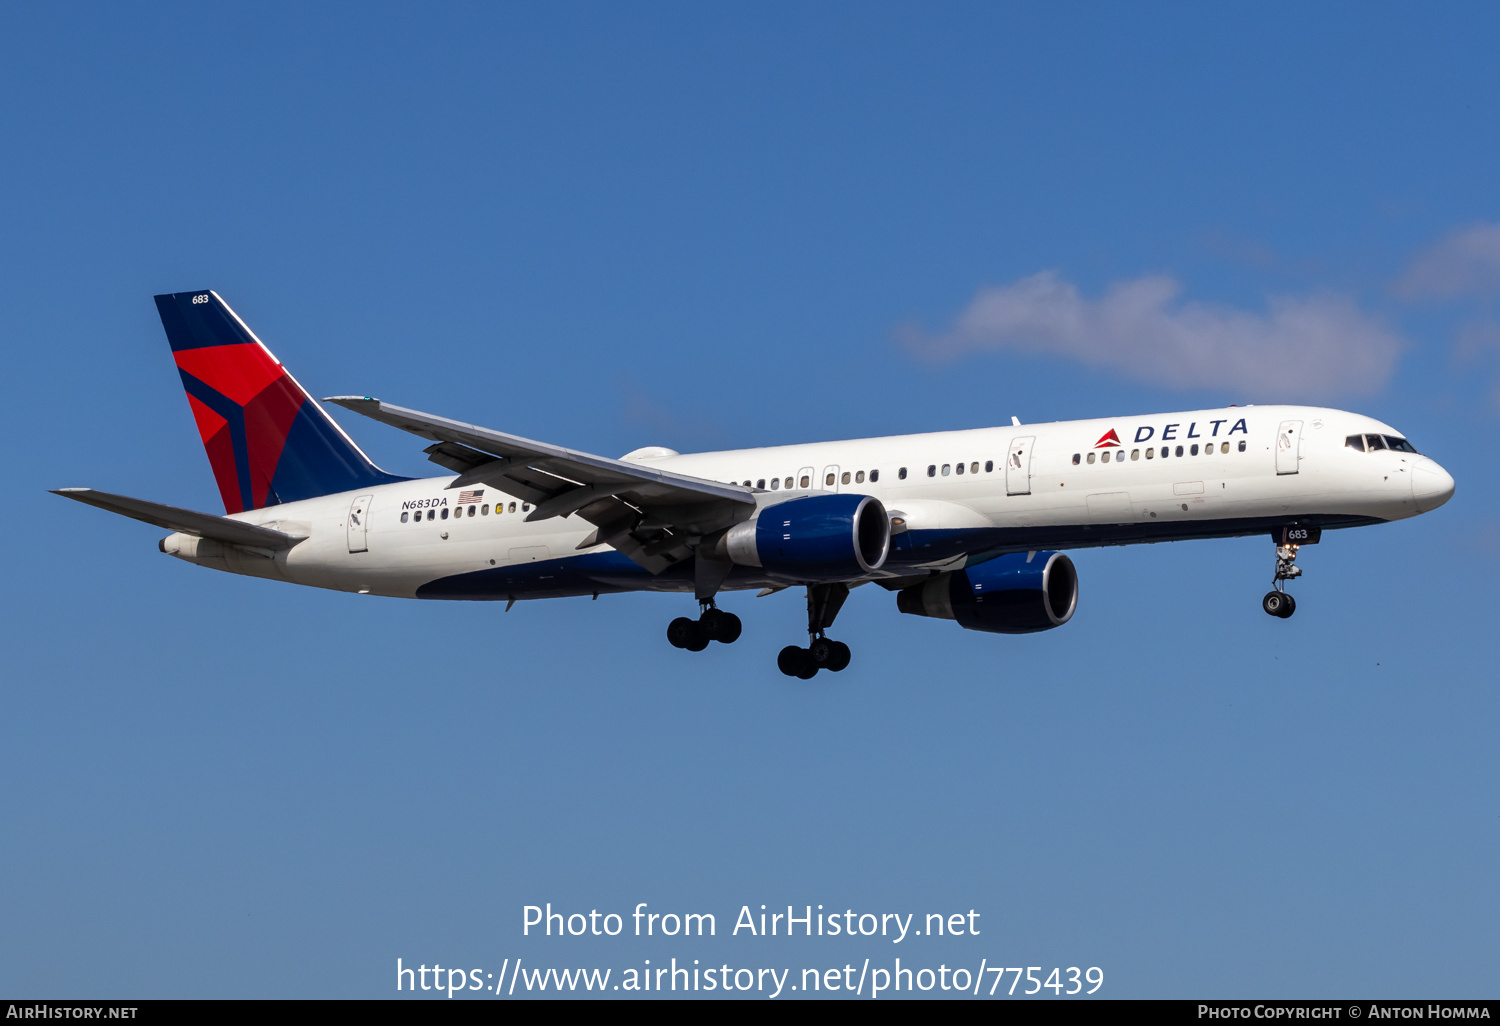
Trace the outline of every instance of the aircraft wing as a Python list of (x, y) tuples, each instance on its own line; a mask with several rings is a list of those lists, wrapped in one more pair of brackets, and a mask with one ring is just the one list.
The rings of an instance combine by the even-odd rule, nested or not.
[(299, 536), (223, 517), (87, 488), (64, 488), (51, 491), (56, 494), (166, 529), (246, 547), (277, 550), (290, 547), (303, 539)]
[(732, 525), (756, 507), (750, 489), (581, 452), (396, 406), (368, 397), (339, 396), (324, 400), (435, 442), (424, 450), (430, 460), (460, 475), (447, 487), (458, 488), (484, 483), (534, 504), (528, 522), (576, 513), (599, 529), (579, 548), (608, 543), (656, 574), (691, 553), (691, 546), (704, 533)]

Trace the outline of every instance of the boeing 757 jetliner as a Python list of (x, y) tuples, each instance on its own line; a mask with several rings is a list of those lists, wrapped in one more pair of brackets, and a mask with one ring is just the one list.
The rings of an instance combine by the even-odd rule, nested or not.
[(649, 590), (693, 595), (701, 612), (672, 620), (665, 633), (672, 646), (693, 651), (740, 637), (740, 619), (715, 605), (721, 590), (806, 588), (809, 644), (781, 649), (778, 668), (801, 679), (848, 666), (850, 649), (826, 635), (852, 587), (871, 582), (894, 592), (900, 612), (955, 621), (966, 629), (1006, 634), (1046, 630), (1066, 624), (1076, 609), (1079, 580), (1066, 549), (1204, 538), (1268, 535), (1275, 549), (1273, 585), (1262, 601), (1267, 614), (1288, 618), (1296, 607), (1284, 584), (1299, 575), (1298, 547), (1319, 542), (1322, 531), (1398, 520), (1433, 510), (1453, 496), (1454, 479), (1392, 427), (1358, 414), (1320, 407), (1259, 406), (1002, 427), (693, 454), (646, 446), (614, 460), (357, 396), (324, 400), (420, 437), (442, 476), (414, 480), (380, 471), (215, 292), (157, 295), (156, 304), (225, 506), (224, 517), (83, 488), (58, 489), (58, 494), (171, 530), (160, 551), (200, 566), (327, 589), (402, 598), (506, 601)]

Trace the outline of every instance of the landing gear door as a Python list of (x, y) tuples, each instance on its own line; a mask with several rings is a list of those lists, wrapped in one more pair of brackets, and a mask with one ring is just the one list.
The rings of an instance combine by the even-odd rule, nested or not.
[(1279, 426), (1276, 445), (1276, 471), (1278, 475), (1298, 474), (1299, 470), (1299, 460), (1303, 422), (1299, 420), (1283, 421)]
[(1006, 486), (1008, 495), (1030, 495), (1030, 466), (1034, 436), (1028, 436), (1012, 439), (1006, 464)]
[(347, 530), (348, 552), (355, 553), (367, 551), (368, 512), (374, 495), (361, 495), (354, 499), (349, 510), (347, 521)]

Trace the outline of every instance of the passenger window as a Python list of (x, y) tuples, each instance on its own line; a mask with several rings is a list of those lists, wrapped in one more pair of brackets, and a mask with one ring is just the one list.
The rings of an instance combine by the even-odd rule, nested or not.
[(1183, 446), (1179, 445), (1175, 447), (1175, 451), (1174, 455), (1177, 457), (1182, 457), (1184, 453)]
[(1243, 439), (1238, 442), (1238, 452), (1246, 452), (1246, 440)]
[(1226, 441), (1221, 444), (1220, 450), (1221, 454), (1227, 454), (1230, 450), (1229, 443)]
[(907, 477), (907, 467), (900, 467), (898, 470), (898, 480), (905, 480)]
[(1140, 449), (1132, 449), (1130, 459), (1133, 461), (1138, 461), (1140, 457)]
[(985, 472), (989, 473), (993, 471), (993, 461), (985, 461)]
[(941, 472), (943, 476), (949, 476), (951, 472), (951, 464), (943, 464)]
[(976, 461), (971, 464), (970, 469), (971, 474), (977, 474), (979, 471), (979, 465), (977, 461)]
[(826, 475), (825, 481), (825, 485), (829, 487), (833, 486), (835, 482), (835, 474), (830, 473)]
[(775, 479), (772, 479), (770, 486), (771, 490), (776, 490), (780, 488), (781, 482), (779, 478)]
[(443, 507), (441, 511), (440, 518), (444, 520), (448, 519), (450, 511), (448, 507)]
[(765, 479), (757, 479), (755, 487), (758, 489), (764, 490), (766, 485)]
[(1109, 463), (1111, 459), (1111, 453), (1108, 449), (1101, 453), (1100, 458), (1101, 463)]
[(530, 503), (523, 503), (521, 508), (523, 512), (530, 511), (531, 507)]
[(803, 475), (800, 480), (800, 486), (803, 488), (808, 488), (810, 485), (810, 480), (809, 476)]
[(855, 483), (863, 483), (865, 479), (865, 471), (860, 471), (855, 474)]
[(407, 523), (410, 515), (406, 512), (401, 513), (400, 522), (403, 523)]
[(965, 465), (962, 463), (958, 463), (956, 467), (957, 474), (962, 475), (965, 473)]
[(481, 515), (485, 516), (489, 515), (489, 504), (483, 504), (480, 508)]
[(842, 472), (841, 479), (841, 483), (846, 485), (851, 483), (851, 476), (850, 472)]
[(1190, 454), (1194, 456), (1199, 455), (1199, 445), (1195, 443), (1191, 446), (1190, 450)]
[(1145, 458), (1149, 460), (1153, 459), (1155, 451), (1153, 447), (1148, 447), (1145, 451)]
[(871, 483), (877, 482), (879, 478), (879, 469), (870, 470), (869, 479)]
[(936, 465), (930, 465), (927, 469), (927, 476), (932, 477), (936, 477)]
[(429, 508), (427, 512), (426, 520), (430, 521), (434, 520), (437, 512), (433, 509)]
[(1086, 462), (1091, 465), (1096, 462), (1097, 454), (1093, 452), (1088, 453), (1086, 458)]

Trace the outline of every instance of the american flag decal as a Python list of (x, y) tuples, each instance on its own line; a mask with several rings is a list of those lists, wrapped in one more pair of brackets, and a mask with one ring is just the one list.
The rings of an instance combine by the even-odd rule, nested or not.
[(460, 505), (476, 503), (480, 502), (484, 493), (484, 489), (460, 490), (456, 505)]

